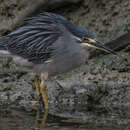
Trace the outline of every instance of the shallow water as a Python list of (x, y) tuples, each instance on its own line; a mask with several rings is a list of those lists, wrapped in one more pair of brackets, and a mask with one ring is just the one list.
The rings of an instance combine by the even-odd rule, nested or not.
[(44, 123), (43, 118), (45, 118), (43, 112), (37, 111), (30, 112), (26, 112), (23, 110), (15, 109), (11, 109), (3, 108), (5, 109), (0, 109), (0, 130), (42, 130), (40, 129), (45, 130), (116, 130), (130, 130), (130, 121), (129, 123), (130, 118), (126, 117), (120, 117), (119, 115), (117, 119), (116, 117), (111, 115), (103, 116), (98, 116), (88, 117), (88, 121), (84, 121), (81, 119), (72, 119), (62, 118), (57, 116), (53, 116), (49, 114), (46, 121), (45, 128), (42, 127), (44, 127), (42, 123)]

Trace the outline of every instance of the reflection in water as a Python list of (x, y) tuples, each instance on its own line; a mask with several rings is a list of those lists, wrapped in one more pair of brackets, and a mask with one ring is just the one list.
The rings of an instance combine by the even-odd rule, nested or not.
[[(116, 120), (111, 120), (108, 124), (108, 119), (110, 120), (112, 117), (107, 118), (105, 115), (103, 119), (100, 119), (103, 117), (98, 116), (94, 118), (90, 117), (88, 119), (86, 122), (82, 122), (81, 120), (73, 119), (62, 118), (48, 114), (48, 111), (44, 113), (39, 109), (34, 110), (36, 111), (30, 112), (26, 112), (22, 110), (17, 110), (4, 108), (0, 109), (0, 130), (116, 130), (114, 129), (123, 130), (130, 130), (130, 126), (129, 117), (126, 124), (119, 124), (116, 123)], [(126, 121), (127, 117), (124, 118), (117, 119), (119, 120), (119, 123), (122, 121)], [(92, 123), (88, 122), (92, 119)], [(100, 123), (96, 121), (100, 120)]]
[[(41, 121), (40, 128), (43, 128), (41, 129), (45, 128), (45, 126), (47, 119), (48, 114), (48, 110), (46, 110), (43, 114), (42, 120)], [(38, 122), (40, 118), (40, 110), (38, 108), (36, 112), (36, 117), (34, 125), (34, 128), (39, 128), (39, 122)]]
[(43, 116), (42, 121), (40, 127), (41, 128), (45, 128), (45, 124), (47, 119), (48, 114), (48, 110), (46, 110)]

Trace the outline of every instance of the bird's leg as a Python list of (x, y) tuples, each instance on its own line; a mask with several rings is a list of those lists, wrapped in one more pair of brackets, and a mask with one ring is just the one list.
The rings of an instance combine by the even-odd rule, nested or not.
[[(35, 75), (35, 82), (36, 94), (37, 98), (40, 99), (40, 95), (39, 84), (39, 76), (37, 75)], [(38, 101), (32, 101), (32, 104), (38, 104), (40, 102)]]
[(42, 98), (44, 105), (45, 109), (42, 121), (40, 127), (40, 128), (44, 128), (45, 126), (46, 121), (47, 119), (49, 108), (49, 107), (46, 94), (46, 90), (45, 79), (46, 81), (48, 77), (48, 73), (42, 73), (41, 76), (41, 82), (40, 87)]
[(42, 98), (45, 106), (45, 112), (47, 110), (48, 112), (49, 108), (49, 107), (46, 94), (46, 89), (45, 80), (47, 79), (48, 75), (48, 73), (42, 73), (41, 76), (41, 82), (40, 86)]
[(39, 83), (39, 76), (37, 75), (35, 75), (35, 81), (36, 93), (37, 98), (41, 97), (40, 96)]
[[(35, 79), (36, 93), (39, 98), (41, 98), (42, 102), (44, 103), (45, 109), (41, 124), (40, 123), (40, 128), (44, 128), (45, 126), (46, 121), (47, 119), (49, 108), (49, 107), (46, 94), (46, 92), (45, 88), (46, 90), (45, 81), (47, 79), (48, 75), (48, 73), (42, 73), (41, 76), (40, 90), (39, 92), (38, 79), (36, 76)], [(34, 125), (35, 128), (38, 128), (38, 123), (39, 115), (39, 111), (37, 111), (36, 115), (36, 119)], [(41, 94), (40, 92), (41, 90)]]

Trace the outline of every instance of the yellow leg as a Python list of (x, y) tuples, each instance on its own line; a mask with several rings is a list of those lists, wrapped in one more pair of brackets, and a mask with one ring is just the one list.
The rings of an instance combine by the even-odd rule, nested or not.
[[(35, 75), (35, 85), (36, 91), (36, 95), (38, 99), (40, 98), (40, 94), (39, 85), (39, 76), (37, 75)], [(40, 102), (38, 101), (31, 101), (32, 104), (38, 104)]]
[(49, 107), (46, 94), (46, 90), (45, 90), (46, 88), (45, 84), (42, 80), (40, 86), (40, 87), (43, 101), (45, 106), (45, 110), (49, 110)]
[[(45, 110), (45, 112), (43, 113), (43, 116), (42, 119), (40, 119), (40, 110), (38, 108), (36, 112), (36, 118), (35, 117), (34, 128), (39, 128), (39, 125), (40, 125), (40, 128), (42, 128), (42, 129), (45, 128), (46, 120), (47, 120), (47, 116), (48, 116), (48, 110)], [(41, 123), (38, 121), (41, 120)], [(40, 124), (39, 123), (40, 123)]]
[(35, 81), (36, 93), (36, 94), (39, 99), (40, 94), (39, 85), (39, 76), (37, 75), (35, 75)]

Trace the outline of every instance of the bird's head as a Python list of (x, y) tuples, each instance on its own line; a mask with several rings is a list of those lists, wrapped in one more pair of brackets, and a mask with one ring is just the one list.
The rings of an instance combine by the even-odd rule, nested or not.
[(68, 28), (68, 29), (80, 42), (83, 48), (85, 48), (85, 49), (89, 47), (91, 48), (95, 48), (106, 52), (115, 54), (116, 56), (116, 53), (111, 49), (102, 43), (96, 40), (93, 34), (94, 33), (92, 33), (87, 29), (80, 26), (78, 26), (69, 22), (66, 22), (68, 23), (64, 25)]
[(95, 48), (106, 52), (115, 54), (116, 56), (116, 53), (111, 49), (106, 46), (102, 43), (96, 40), (93, 34), (94, 33), (92, 33), (87, 29), (80, 26), (78, 26), (74, 24), (73, 24), (65, 19), (65, 18), (62, 17), (62, 20), (61, 20), (63, 24), (69, 31), (74, 37), (76, 37), (77, 40), (79, 40), (83, 48), (89, 48), (87, 47), (94, 48)]

